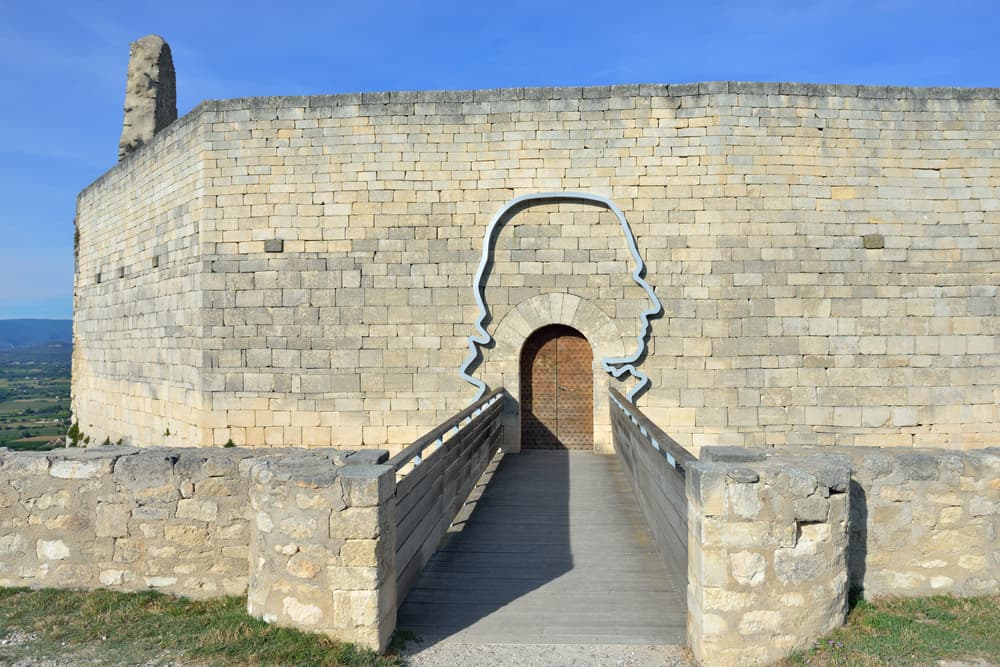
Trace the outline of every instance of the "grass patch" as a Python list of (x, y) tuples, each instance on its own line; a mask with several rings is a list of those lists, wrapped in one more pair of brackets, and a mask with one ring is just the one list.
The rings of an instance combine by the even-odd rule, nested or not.
[(393, 667), (403, 664), (397, 656), (386, 657), (348, 643), (336, 642), (325, 637), (267, 624), (246, 614), (244, 598), (231, 597), (197, 601), (153, 592), (125, 593), (98, 591), (31, 590), (16, 588), (0, 588), (0, 638), (15, 636), (21, 638), (6, 646), (0, 645), (0, 664), (8, 664), (22, 658), (43, 659), (72, 657), (93, 665), (168, 664), (181, 660), (186, 664), (204, 666), (241, 666), (294, 665), (324, 667)]
[(783, 667), (794, 665), (872, 667), (887, 665), (933, 665), (941, 659), (972, 659), (981, 658), (994, 662), (1000, 659), (1000, 596), (962, 598), (937, 596), (921, 598), (886, 598), (859, 602), (848, 615), (847, 624), (830, 635), (817, 641), (812, 649), (800, 652), (779, 663)]

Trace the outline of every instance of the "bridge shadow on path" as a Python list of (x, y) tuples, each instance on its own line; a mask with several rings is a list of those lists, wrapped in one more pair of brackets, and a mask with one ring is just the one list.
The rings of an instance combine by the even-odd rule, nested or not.
[(616, 458), (584, 452), (529, 451), (504, 455), (469, 519), (447, 536), (398, 611), (397, 628), (414, 632), (426, 645), (445, 640), (467, 643), (617, 644), (683, 644), (685, 629), (685, 591), (668, 573)]

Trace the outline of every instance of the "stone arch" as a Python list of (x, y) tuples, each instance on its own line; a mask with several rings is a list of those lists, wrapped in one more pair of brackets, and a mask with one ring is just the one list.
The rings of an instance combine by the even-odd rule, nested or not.
[(611, 379), (602, 366), (601, 360), (608, 357), (622, 357), (625, 353), (624, 339), (613, 319), (593, 303), (569, 293), (543, 293), (525, 300), (509, 311), (497, 324), (493, 338), (495, 345), (481, 369), (481, 374), (487, 384), (505, 387), (513, 399), (506, 405), (504, 419), (504, 451), (520, 451), (521, 418), (520, 405), (520, 356), (523, 345), (535, 331), (553, 324), (561, 324), (577, 330), (586, 338), (594, 353), (592, 369), (594, 376), (594, 442), (595, 452), (612, 452), (608, 403), (608, 388)]

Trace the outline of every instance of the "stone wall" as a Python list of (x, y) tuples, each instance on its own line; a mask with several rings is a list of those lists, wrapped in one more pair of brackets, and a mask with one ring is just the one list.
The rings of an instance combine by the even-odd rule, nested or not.
[(191, 449), (95, 447), (28, 453), (0, 449), (0, 585), (66, 588), (105, 588), (128, 591), (152, 588), (193, 598), (247, 594), (249, 612), (272, 622), (318, 632), (382, 650), (395, 623), (394, 516), (394, 480), (385, 451), (273, 450), (266, 457), (242, 448)]
[(319, 465), (302, 457), (262, 460), (253, 466), (251, 477), (251, 503), (255, 524), (250, 553), (249, 613), (267, 620), (384, 650), (396, 622), (395, 530), (395, 474), (391, 466), (375, 464), (388, 456), (383, 455), (342, 468)]
[(1000, 585), (1000, 449), (945, 453), (939, 450), (899, 450), (864, 447), (757, 449), (713, 446), (702, 451), (702, 460), (688, 467), (689, 549), (689, 645), (704, 664), (764, 664), (812, 641), (843, 621), (847, 594), (852, 588), (866, 596), (971, 595), (997, 594)]
[[(639, 404), (668, 433), (694, 452), (704, 445), (865, 444), (975, 448), (1000, 441), (997, 256), (1000, 245), (1000, 168), (995, 129), (1000, 119), (1000, 93), (995, 90), (917, 89), (721, 82), (708, 84), (396, 93), (206, 101), (81, 193), (78, 218), (82, 247), (76, 275), (77, 362), (74, 371), (74, 413), (86, 433), (145, 444), (162, 441), (167, 426), (182, 444), (401, 446), (468, 404), (475, 392), (458, 374), (477, 312), (472, 285), (488, 222), (510, 199), (527, 193), (579, 191), (609, 197), (626, 215), (648, 267), (646, 278), (664, 304), (642, 366), (653, 382)], [(491, 330), (510, 334), (485, 352), (475, 374), (518, 395), (517, 359), (527, 323), (578, 323), (597, 351), (635, 352), (636, 321), (646, 296), (627, 276), (633, 264), (612, 215), (599, 207), (562, 202), (519, 210), (500, 230), (486, 287)], [(599, 441), (609, 439), (604, 392), (594, 409)]]
[(202, 154), (204, 127), (191, 121), (175, 123), (155, 135), (151, 147), (136, 152), (89, 187), (77, 200), (72, 411), (81, 433), (92, 444), (122, 440), (125, 445), (172, 445), (211, 444), (211, 412), (205, 412), (204, 363), (206, 314), (202, 292), (203, 269), (200, 240), (204, 210)]
[(995, 594), (1000, 592), (1000, 448), (955, 454), (931, 450), (921, 450), (892, 455), (874, 448), (864, 448), (857, 452), (838, 447), (853, 463), (850, 571), (853, 586), (863, 590), (865, 596), (954, 594), (959, 595)]
[(246, 450), (136, 450), (120, 446), (65, 450), (58, 453), (17, 453), (0, 450), (0, 586), (103, 587), (125, 590), (152, 588), (194, 597), (244, 593), (247, 587), (249, 532), (248, 487), (241, 479), (240, 464), (252, 454)]
[(995, 448), (966, 452), (944, 452), (932, 449), (898, 451), (872, 447), (788, 448), (778, 451), (713, 447), (703, 451), (703, 458), (712, 461), (795, 461), (797, 457), (821, 454), (832, 457), (851, 468), (851, 535), (848, 561), (851, 586), (866, 597), (890, 595), (914, 596), (939, 594), (972, 595), (1000, 593), (1000, 449)]
[(834, 459), (820, 456), (752, 463), (694, 462), (687, 470), (689, 546), (688, 597), (688, 644), (699, 663), (709, 665), (764, 665), (811, 644), (813, 640), (842, 625), (847, 611), (848, 498), (850, 468)]

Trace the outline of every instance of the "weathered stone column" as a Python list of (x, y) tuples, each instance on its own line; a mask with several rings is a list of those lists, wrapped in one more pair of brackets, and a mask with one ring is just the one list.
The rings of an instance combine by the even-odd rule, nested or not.
[(127, 78), (123, 128), (119, 146), (119, 161), (151, 141), (155, 134), (177, 119), (175, 72), (169, 45), (159, 35), (149, 35), (131, 43)]
[(702, 664), (717, 666), (769, 664), (844, 623), (847, 606), (848, 492), (851, 466), (832, 457), (818, 457), (787, 459), (772, 458), (765, 462), (698, 462), (690, 465), (687, 474), (689, 544), (688, 641), (694, 655)]
[(251, 504), (254, 515), (251, 538), (248, 613), (266, 621), (320, 633), (383, 651), (395, 626), (396, 603), (395, 546), (395, 474), (391, 466), (367, 464), (336, 466), (297, 458), (259, 460), (251, 470)]

